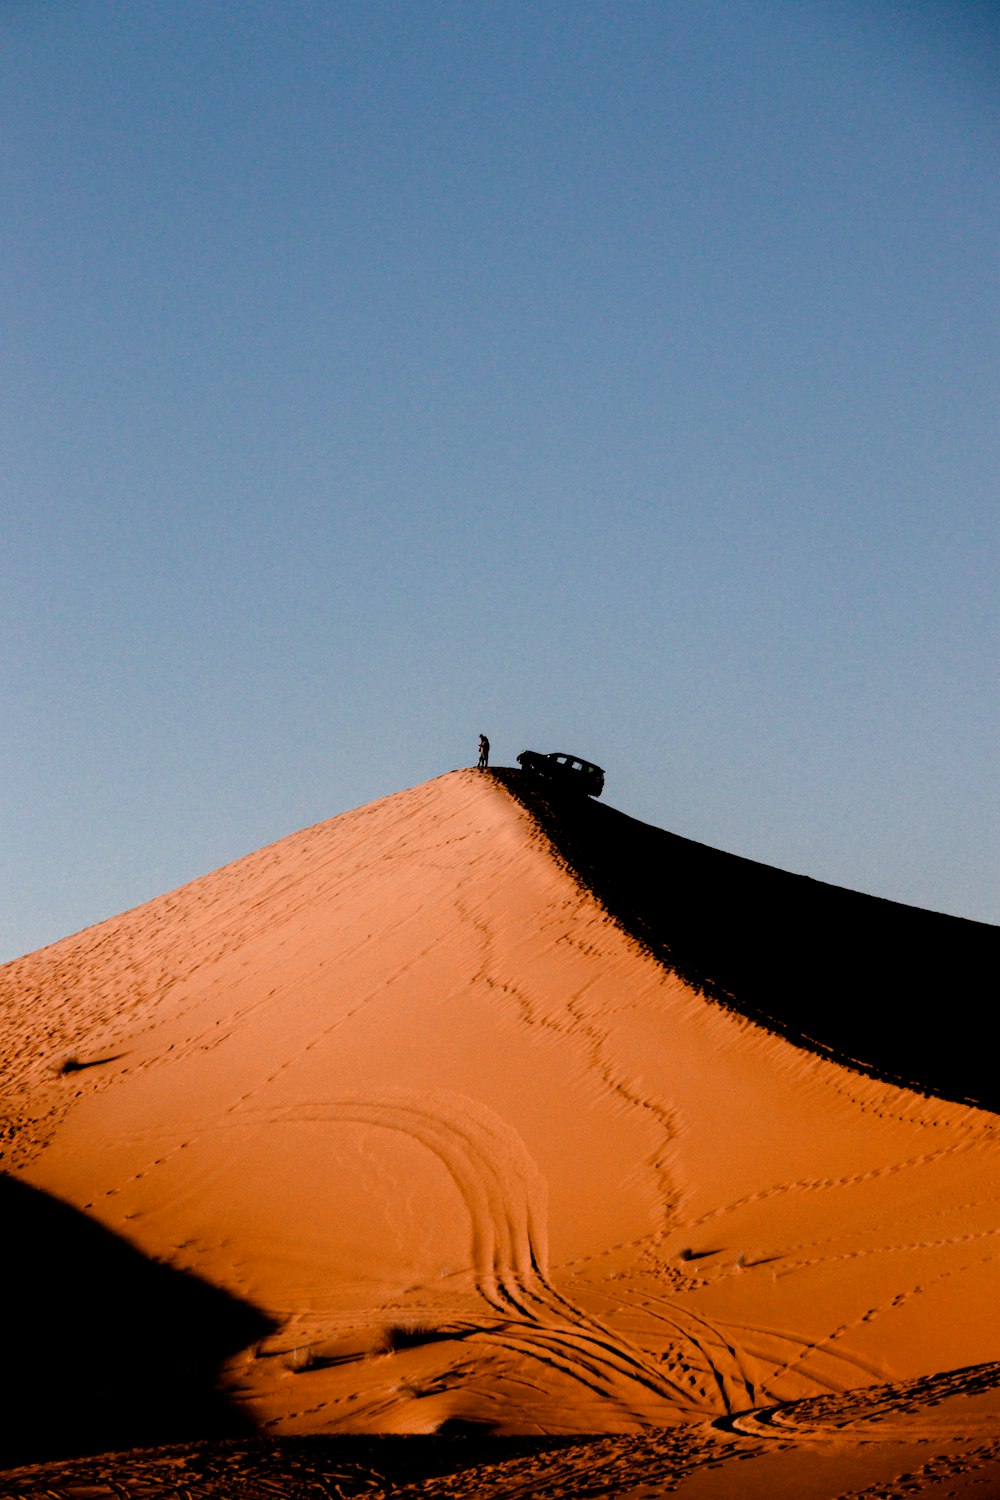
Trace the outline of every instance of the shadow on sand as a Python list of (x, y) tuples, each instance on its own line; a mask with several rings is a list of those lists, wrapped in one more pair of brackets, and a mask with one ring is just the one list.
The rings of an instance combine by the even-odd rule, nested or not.
[(265, 1314), (196, 1277), (153, 1261), (76, 1209), (10, 1176), (0, 1176), (0, 1270), (6, 1298), (4, 1341), (7, 1388), (0, 1448), (0, 1465), (28, 1464), (65, 1456), (204, 1438), (251, 1435), (255, 1427), (224, 1387), (221, 1372), (224, 1360), (275, 1329)]
[(551, 796), (521, 771), (501, 768), (491, 773), (528, 809), (573, 872), (595, 893), (607, 910), (655, 956), (704, 995), (811, 1049), (858, 1070), (933, 1094), (1000, 1111), (1000, 1077), (982, 1031), (983, 1002), (994, 994), (1000, 962), (1000, 928), (906, 906), (782, 871), (704, 846), (641, 822), (584, 796)]

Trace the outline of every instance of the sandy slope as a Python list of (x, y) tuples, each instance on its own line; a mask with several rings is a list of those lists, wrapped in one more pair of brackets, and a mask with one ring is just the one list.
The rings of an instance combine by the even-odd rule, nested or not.
[(10, 1470), (0, 1478), (0, 1496), (58, 1500), (269, 1500), (279, 1494), (302, 1500), (513, 1500), (657, 1500), (668, 1494), (686, 1500), (892, 1500), (924, 1495), (950, 1500), (990, 1500), (1000, 1492), (1000, 1439), (998, 1427), (1000, 1367), (885, 1387), (867, 1387), (782, 1407), (779, 1414), (757, 1418), (757, 1430), (747, 1434), (696, 1421), (626, 1436), (573, 1439), (369, 1438), (355, 1436), (241, 1440), (138, 1450)]
[[(493, 777), (460, 771), (298, 834), (158, 900), (2, 969), (7, 1158), (23, 1183), (72, 1205), (153, 1260), (187, 1272), (265, 1315), (247, 1348), (220, 1343), (234, 1409), (267, 1433), (430, 1432), (473, 1423), (504, 1433), (622, 1433), (714, 1419), (882, 1381), (905, 1381), (998, 1358), (998, 1116), (863, 1077), (709, 1002), (629, 936), (570, 874), (532, 818)], [(774, 1421), (739, 1414), (731, 1435), (766, 1443)], [(137, 1357), (156, 1364), (158, 1342)]]

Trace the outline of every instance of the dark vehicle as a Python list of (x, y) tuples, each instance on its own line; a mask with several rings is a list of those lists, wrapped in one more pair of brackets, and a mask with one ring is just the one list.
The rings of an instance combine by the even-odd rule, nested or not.
[(517, 761), (524, 771), (550, 783), (555, 787), (596, 797), (600, 796), (604, 786), (604, 770), (598, 766), (566, 753), (556, 752), (545, 754), (528, 750), (517, 755)]

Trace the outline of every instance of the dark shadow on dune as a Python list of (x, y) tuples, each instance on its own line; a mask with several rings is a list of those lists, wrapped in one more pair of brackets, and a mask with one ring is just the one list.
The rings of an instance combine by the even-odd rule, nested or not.
[(194, 1276), (150, 1260), (125, 1241), (75, 1209), (15, 1178), (0, 1174), (0, 1274), (5, 1293), (4, 1336), (6, 1391), (0, 1446), (0, 1465), (11, 1466), (73, 1455), (199, 1439), (252, 1434), (254, 1426), (224, 1388), (220, 1376), (224, 1360), (275, 1329), (265, 1314)]
[[(383, 1330), (380, 1338), (370, 1347), (352, 1350), (348, 1352), (327, 1354), (311, 1349), (306, 1350), (292, 1367), (296, 1374), (353, 1364), (365, 1364), (375, 1356), (398, 1353), (408, 1349), (420, 1348), (437, 1343), (457, 1343), (495, 1329), (496, 1325), (483, 1323), (457, 1328), (410, 1327), (406, 1325), (390, 1324)], [(285, 1358), (284, 1351), (260, 1354), (262, 1359)]]
[(382, 1331), (380, 1346), (382, 1352), (399, 1352), (406, 1349), (420, 1347), (439, 1342), (454, 1342), (466, 1339), (481, 1331), (480, 1325), (453, 1329), (437, 1328), (427, 1325), (412, 1325), (393, 1323), (386, 1326)]
[(613, 917), (663, 963), (706, 996), (811, 1049), (858, 1070), (933, 1094), (1000, 1111), (1000, 1078), (982, 1026), (995, 995), (1000, 961), (1000, 928), (906, 906), (795, 875), (707, 847), (643, 823), (583, 796), (552, 797), (521, 771), (499, 768), (491, 774), (530, 812), (571, 870), (592, 890)]
[(118, 1054), (111, 1056), (89, 1060), (81, 1060), (75, 1057), (69, 1057), (64, 1060), (59, 1069), (60, 1074), (64, 1075), (86, 1070), (95, 1067), (105, 1066), (119, 1060), (125, 1054)]
[(493, 1424), (479, 1420), (457, 1417), (447, 1419), (437, 1428), (435, 1436), (439, 1438), (460, 1438), (472, 1440), (495, 1437), (495, 1429)]

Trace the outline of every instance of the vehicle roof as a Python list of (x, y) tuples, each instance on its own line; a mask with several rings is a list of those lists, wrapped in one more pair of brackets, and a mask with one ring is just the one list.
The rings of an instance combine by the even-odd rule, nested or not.
[(548, 753), (546, 758), (554, 759), (559, 758), (570, 760), (583, 767), (589, 770), (604, 772), (601, 767), (582, 758), (570, 752), (558, 751)]

